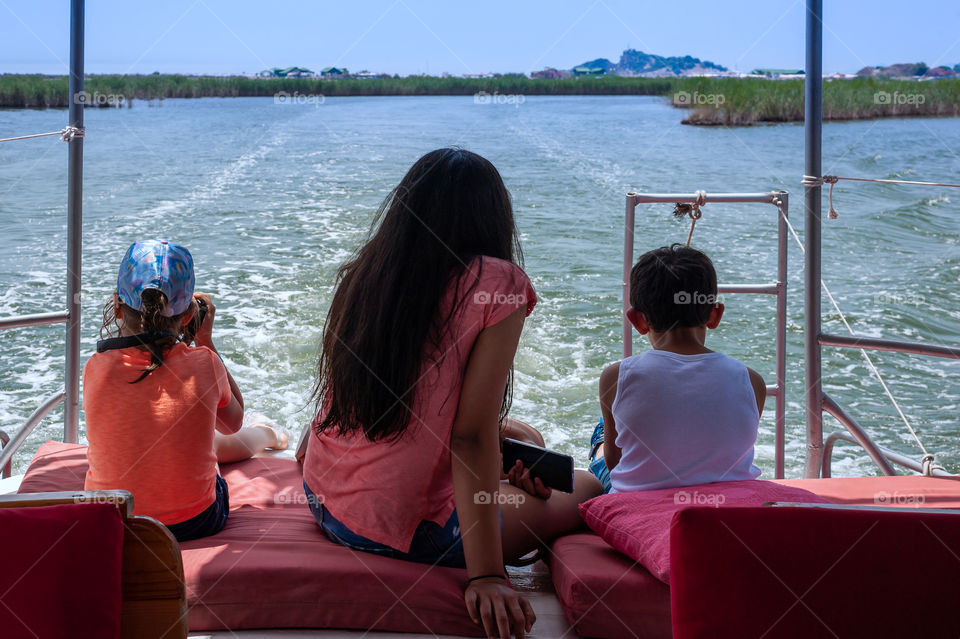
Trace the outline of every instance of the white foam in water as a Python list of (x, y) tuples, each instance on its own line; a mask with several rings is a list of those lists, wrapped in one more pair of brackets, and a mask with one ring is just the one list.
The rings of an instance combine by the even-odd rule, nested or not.
[[(97, 134), (85, 142), (83, 358), (93, 351), (103, 303), (110, 298), (121, 252), (136, 238), (166, 236), (188, 245), (195, 257), (199, 289), (211, 292), (217, 305), (215, 340), (251, 408), (261, 410), (297, 434), (313, 415), (309, 402), (320, 335), (337, 269), (365, 238), (381, 200), (422, 152), (456, 142), (493, 160), (510, 188), (529, 272), (541, 302), (527, 322), (517, 356), (513, 416), (543, 429), (548, 444), (571, 454), (584, 466), (587, 442), (598, 418), (597, 379), (602, 368), (621, 356), (620, 300), (624, 194), (631, 189), (664, 192), (791, 190), (793, 223), (802, 235), (802, 129), (791, 125), (754, 127), (729, 131), (678, 126), (682, 114), (657, 97), (529, 97), (521, 109), (474, 109), (470, 97), (343, 99), (315, 111), (270, 108), (269, 99), (236, 99), (228, 111), (210, 107), (210, 102), (176, 101), (177, 108), (104, 110), (89, 115), (88, 127)], [(943, 344), (960, 344), (960, 299), (954, 294), (960, 262), (956, 207), (946, 194), (903, 187), (847, 184), (834, 197), (842, 218), (824, 224), (824, 276), (857, 332), (884, 337), (902, 336)], [(0, 252), (0, 305), (13, 315), (62, 309), (65, 292), (65, 173), (61, 157), (32, 155), (29, 148), (0, 162), (0, 182), (32, 172), (50, 178), (30, 180), (0, 201), (0, 223), (13, 231)], [(824, 125), (824, 149), (844, 149), (831, 173), (950, 182), (960, 166), (937, 143), (928, 155), (904, 160), (904, 151), (931, 137), (919, 120), (887, 120)], [(960, 403), (960, 362), (879, 353), (873, 358), (926, 444), (951, 471), (960, 469), (957, 408)], [(15, 431), (39, 403), (63, 385), (63, 325), (0, 332), (0, 429)], [(775, 214), (760, 206), (707, 204), (693, 243), (711, 255), (724, 282), (769, 281), (775, 269)], [(824, 349), (825, 386), (881, 443), (913, 456), (918, 452), (856, 350)], [(707, 344), (745, 362), (773, 382), (773, 305), (769, 299), (728, 295), (727, 314)], [(803, 473), (802, 258), (790, 244), (787, 475)], [(638, 207), (636, 253), (686, 239), (688, 223), (672, 219), (670, 204)], [(839, 444), (833, 474), (873, 474), (874, 466), (856, 446)], [(773, 399), (768, 401), (757, 446), (757, 462), (767, 476), (773, 475)], [(62, 437), (61, 410), (35, 431), (14, 464), (21, 470), (42, 440)], [(48, 112), (17, 112), (18, 129), (43, 130)], [(937, 131), (948, 147), (960, 145), (960, 129)], [(825, 304), (825, 331), (846, 330)], [(144, 148), (130, 136), (170, 141)], [(647, 348), (646, 339), (635, 335), (635, 352)], [(0, 130), (14, 115), (0, 111)], [(826, 416), (825, 431), (840, 428)], [(754, 151), (731, 155), (731, 146)]]

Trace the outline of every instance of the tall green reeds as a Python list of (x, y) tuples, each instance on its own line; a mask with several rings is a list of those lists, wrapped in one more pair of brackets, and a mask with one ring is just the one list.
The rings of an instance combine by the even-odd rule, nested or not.
[[(676, 106), (689, 110), (683, 122), (692, 124), (737, 126), (761, 122), (798, 122), (803, 120), (803, 80), (771, 80), (756, 78), (633, 78), (613, 76), (558, 79), (531, 79), (518, 74), (492, 78), (469, 78), (416, 76), (369, 79), (294, 79), (166, 75), (92, 75), (85, 82), (87, 105), (100, 107), (129, 106), (136, 100), (208, 97), (266, 97), (282, 95), (365, 96), (470, 95), (485, 94), (530, 95), (664, 95)], [(950, 79), (924, 82), (861, 78), (824, 82), (823, 113), (826, 120), (916, 116), (960, 116), (960, 80)], [(68, 106), (67, 77), (34, 75), (0, 75), (0, 108), (62, 108)]]

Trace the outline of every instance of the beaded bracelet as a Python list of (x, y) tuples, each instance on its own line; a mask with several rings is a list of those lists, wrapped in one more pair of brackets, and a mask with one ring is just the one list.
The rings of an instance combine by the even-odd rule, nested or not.
[(472, 583), (473, 581), (483, 579), (490, 578), (494, 578), (501, 579), (506, 581), (506, 576), (501, 574), (489, 574), (487, 575), (476, 576), (468, 579), (468, 583)]

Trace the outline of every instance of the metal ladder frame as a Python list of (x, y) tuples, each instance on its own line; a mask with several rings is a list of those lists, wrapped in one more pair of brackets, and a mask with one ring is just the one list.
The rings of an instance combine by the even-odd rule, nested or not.
[[(788, 232), (787, 223), (789, 195), (786, 191), (761, 193), (743, 193), (707, 194), (704, 203), (762, 203), (774, 205), (778, 212), (777, 265), (777, 278), (775, 282), (766, 284), (744, 284), (718, 285), (718, 292), (730, 294), (768, 294), (776, 296), (776, 383), (767, 387), (767, 395), (776, 397), (775, 414), (775, 477), (784, 478), (785, 452), (785, 404), (787, 276), (788, 256)], [(626, 317), (626, 312), (630, 307), (630, 274), (633, 264), (636, 208), (638, 204), (657, 203), (693, 203), (698, 201), (697, 194), (640, 194), (631, 192), (626, 195), (626, 206), (623, 275), (623, 346), (624, 358), (632, 354), (632, 327)]]

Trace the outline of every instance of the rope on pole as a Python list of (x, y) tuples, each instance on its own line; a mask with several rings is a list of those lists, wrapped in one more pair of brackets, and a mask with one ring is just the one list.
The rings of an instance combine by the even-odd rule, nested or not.
[(69, 142), (77, 138), (81, 138), (85, 137), (85, 129), (68, 126), (60, 130), (52, 132), (43, 133), (21, 136), (0, 139), (0, 143), (5, 142), (29, 139), (51, 136), (60, 136), (62, 141)]
[(838, 214), (833, 205), (833, 190), (836, 183), (840, 180), (893, 184), (897, 184), (919, 186), (930, 186), (939, 187), (960, 188), (960, 184), (930, 182), (886, 179), (845, 177), (832, 175), (825, 175), (821, 177), (803, 175), (801, 182), (802, 186), (810, 188), (822, 186), (824, 184), (829, 184), (830, 186), (828, 197), (829, 205), (829, 219), (838, 219)]

